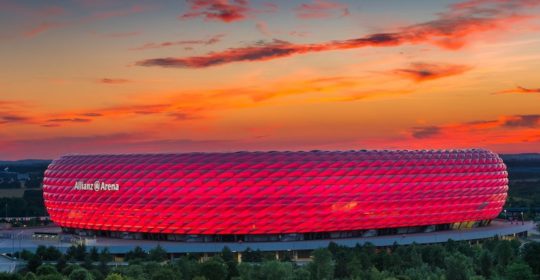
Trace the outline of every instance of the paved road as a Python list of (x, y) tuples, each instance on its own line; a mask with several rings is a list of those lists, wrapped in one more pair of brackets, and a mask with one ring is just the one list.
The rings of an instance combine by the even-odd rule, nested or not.
[[(453, 230), (428, 233), (358, 238), (282, 242), (251, 242), (247, 243), (229, 242), (202, 243), (196, 242), (182, 242), (135, 240), (127, 240), (107, 238), (98, 238), (94, 246), (98, 248), (108, 247), (111, 252), (120, 254), (132, 250), (135, 246), (139, 246), (146, 250), (156, 247), (158, 244), (171, 253), (203, 253), (220, 252), (226, 245), (233, 251), (243, 251), (249, 247), (254, 250), (268, 251), (309, 250), (327, 246), (331, 242), (350, 247), (369, 242), (377, 246), (390, 246), (395, 243), (400, 244), (409, 244), (416, 243), (420, 244), (445, 242), (449, 239), (457, 240), (474, 240), (492, 237), (496, 235), (503, 236), (532, 230), (535, 226), (533, 222), (517, 223), (512, 224), (504, 221), (493, 221), (491, 226), (466, 230)], [(37, 229), (22, 229), (4, 230), (0, 234), (15, 236), (15, 239), (0, 239), (0, 253), (8, 253), (25, 249), (34, 251), (38, 245), (55, 246), (64, 252), (71, 244), (66, 242), (36, 241), (28, 238), (35, 231), (59, 232), (58, 228)]]

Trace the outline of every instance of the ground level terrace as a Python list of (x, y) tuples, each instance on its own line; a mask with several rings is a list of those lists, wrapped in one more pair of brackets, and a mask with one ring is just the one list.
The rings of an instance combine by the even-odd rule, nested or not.
[[(394, 244), (405, 245), (414, 243), (421, 244), (429, 244), (445, 242), (450, 239), (457, 241), (476, 241), (496, 236), (503, 237), (509, 237), (526, 236), (528, 232), (533, 231), (536, 225), (532, 222), (514, 222), (495, 220), (490, 226), (474, 228), (463, 230), (452, 230), (423, 233), (378, 236), (374, 237), (350, 238), (320, 240), (265, 242), (179, 242), (144, 240), (127, 240), (102, 237), (86, 240), (86, 246), (100, 249), (107, 247), (112, 254), (122, 255), (138, 246), (145, 250), (149, 250), (159, 245), (171, 254), (201, 253), (210, 254), (222, 251), (225, 246), (235, 252), (242, 252), (249, 248), (253, 250), (268, 252), (290, 252), (296, 258), (300, 254), (319, 248), (328, 246), (330, 242), (349, 247), (353, 247), (359, 244), (371, 243), (379, 247), (390, 246)], [(0, 231), (0, 253), (13, 253), (24, 249), (34, 251), (40, 245), (53, 246), (64, 252), (73, 244), (71, 241), (60, 238), (48, 238), (46, 233), (43, 238), (36, 238), (35, 232), (58, 234), (62, 231), (57, 227), (48, 227), (44, 228), (24, 228), (4, 230)]]

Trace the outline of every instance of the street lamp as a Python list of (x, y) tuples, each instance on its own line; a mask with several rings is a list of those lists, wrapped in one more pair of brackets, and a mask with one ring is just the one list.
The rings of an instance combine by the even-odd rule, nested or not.
[(524, 214), (525, 213), (521, 212), (522, 224), (523, 226), (524, 224)]
[(508, 220), (507, 214), (507, 210), (505, 208), (504, 210), (504, 215), (506, 223)]

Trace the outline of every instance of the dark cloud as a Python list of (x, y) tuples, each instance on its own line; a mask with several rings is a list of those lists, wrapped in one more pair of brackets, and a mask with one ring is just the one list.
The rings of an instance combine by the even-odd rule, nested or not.
[(77, 123), (90, 122), (93, 120), (86, 118), (54, 118), (56, 119), (51, 119), (47, 120), (47, 122), (56, 123), (71, 123), (69, 122)]
[(160, 48), (176, 46), (205, 45), (210, 45), (215, 44), (221, 41), (225, 34), (218, 34), (214, 35), (207, 39), (190, 40), (168, 41), (156, 43), (147, 43), (141, 46), (130, 49), (132, 50), (143, 50)]
[(88, 113), (84, 113), (80, 114), (81, 116), (92, 117), (99, 117), (104, 115), (100, 113), (94, 113), (90, 112)]
[(250, 11), (249, 2), (246, 0), (187, 0), (189, 7), (189, 11), (180, 16), (181, 19), (185, 19), (201, 17), (207, 20), (211, 20), (227, 22), (239, 21), (247, 18)]
[(323, 19), (338, 16), (348, 16), (350, 13), (347, 5), (341, 3), (322, 0), (314, 0), (310, 3), (304, 3), (299, 5), (295, 10), (296, 14), (298, 18), (307, 19)]
[(506, 127), (536, 127), (540, 125), (539, 120), (540, 122), (540, 115), (515, 115), (517, 116), (512, 116), (506, 119), (503, 124)]
[(436, 126), (427, 126), (423, 127), (413, 127), (411, 133), (414, 138), (420, 139), (429, 138), (437, 135), (441, 133), (441, 128)]
[(101, 79), (100, 79), (96, 82), (103, 84), (109, 84), (113, 85), (122, 84), (130, 83), (131, 81), (127, 79), (115, 78), (103, 78)]
[(503, 94), (507, 93), (512, 94), (535, 94), (540, 93), (540, 88), (526, 88), (521, 86), (517, 86), (516, 88), (504, 90), (496, 93), (499, 94)]
[(393, 73), (402, 77), (413, 80), (417, 82), (420, 82), (437, 79), (461, 74), (473, 68), (466, 65), (442, 64), (418, 63), (413, 63), (409, 68), (399, 69), (394, 70)]
[(0, 124), (19, 123), (23, 123), (31, 121), (29, 120), (31, 119), (25, 116), (10, 113), (6, 113), (4, 114), (0, 114)]
[[(201, 68), (243, 61), (263, 61), (307, 53), (337, 50), (355, 49), (369, 47), (381, 47), (396, 46), (404, 44), (412, 44), (429, 43), (447, 49), (454, 50), (463, 47), (467, 42), (469, 35), (496, 30), (502, 27), (507, 26), (517, 21), (531, 18), (522, 13), (522, 9), (534, 5), (540, 5), (540, 1), (520, 0), (513, 1), (511, 5), (507, 5), (507, 1), (493, 0), (471, 2), (467, 7), (451, 7), (446, 11), (439, 14), (438, 19), (400, 28), (395, 32), (380, 33), (370, 34), (362, 37), (345, 40), (339, 40), (310, 44), (297, 44), (276, 40), (265, 44), (246, 47), (234, 48), (219, 52), (213, 52), (202, 56), (184, 57), (180, 58), (172, 57), (148, 59), (137, 62), (138, 66), (152, 66), (186, 68)], [(242, 6), (245, 1), (237, 1), (232, 4), (223, 4), (223, 1), (211, 1), (200, 0), (191, 2), (193, 7), (198, 7), (195, 11), (219, 3), (226, 6), (233, 5)], [(204, 12), (199, 12), (195, 15), (216, 16), (221, 14), (217, 12), (208, 15)], [(231, 21), (243, 17), (238, 16), (226, 17)]]

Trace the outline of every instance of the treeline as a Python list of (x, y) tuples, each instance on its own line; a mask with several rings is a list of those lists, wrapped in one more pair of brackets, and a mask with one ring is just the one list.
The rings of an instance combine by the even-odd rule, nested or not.
[(4, 197), (0, 198), (0, 219), (6, 216), (9, 217), (25, 217), (46, 216), (48, 215), (45, 209), (44, 203), (43, 194), (41, 190), (25, 190), (23, 197), (12, 197), (8, 198)]
[(300, 265), (286, 258), (280, 261), (275, 259), (275, 254), (249, 250), (243, 252), (243, 263), (238, 263), (234, 253), (226, 247), (221, 253), (201, 261), (200, 255), (190, 255), (170, 260), (164, 249), (159, 246), (147, 252), (138, 247), (127, 253), (125, 259), (130, 264), (126, 265), (111, 266), (112, 256), (106, 248), (100, 251), (94, 248), (88, 250), (85, 246), (70, 247), (64, 255), (53, 247), (39, 247), (35, 254), (24, 250), (19, 256), (27, 261), (27, 268), (15, 274), (0, 273), (0, 279), (27, 280), (35, 279), (42, 280), (124, 280), (257, 280), (328, 280), (332, 279), (403, 280), (423, 279), (430, 280), (480, 280), (484, 279), (505, 280), (536, 280), (540, 274), (540, 243), (533, 242), (522, 244), (518, 241), (498, 240), (490, 240), (481, 244), (471, 245), (465, 242), (450, 242), (440, 245), (420, 245), (398, 246), (381, 249), (369, 244), (352, 248), (344, 247), (332, 243), (329, 247), (313, 251), (310, 263)]

